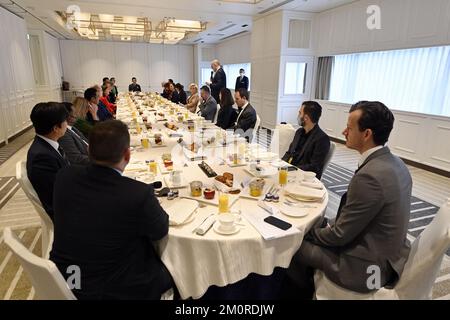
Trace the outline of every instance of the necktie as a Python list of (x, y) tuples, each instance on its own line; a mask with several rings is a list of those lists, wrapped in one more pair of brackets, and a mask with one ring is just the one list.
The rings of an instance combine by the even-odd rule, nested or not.
[(62, 147), (59, 146), (58, 149), (58, 151), (63, 159), (64, 159), (67, 164), (70, 165), (70, 163), (66, 156), (66, 155)]

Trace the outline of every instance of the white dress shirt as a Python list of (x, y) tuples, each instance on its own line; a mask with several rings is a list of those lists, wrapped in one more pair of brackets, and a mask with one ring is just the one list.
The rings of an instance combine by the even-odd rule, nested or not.
[(236, 123), (237, 124), (241, 115), (244, 111), (245, 109), (249, 104), (248, 100), (245, 105), (243, 107), (237, 118)]
[(88, 143), (82, 138), (73, 130), (72, 131), (72, 126), (68, 125), (67, 126), (68, 130), (69, 130), (83, 142), (84, 142), (84, 144), (88, 145)]
[(41, 138), (51, 145), (59, 154), (59, 143), (57, 141), (53, 140), (41, 135), (37, 134), (37, 136)]
[(370, 155), (379, 150), (383, 148), (385, 146), (377, 146), (375, 147), (365, 151), (361, 156), (361, 157), (358, 163), (358, 168), (363, 164)]

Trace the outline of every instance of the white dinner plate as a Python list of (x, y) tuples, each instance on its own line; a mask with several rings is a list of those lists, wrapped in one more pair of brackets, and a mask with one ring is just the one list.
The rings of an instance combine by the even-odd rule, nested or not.
[(308, 215), (308, 212), (305, 211), (305, 208), (302, 208), (293, 206), (289, 206), (284, 203), (279, 206), (279, 211), (284, 214), (288, 216), (298, 218), (303, 217)]

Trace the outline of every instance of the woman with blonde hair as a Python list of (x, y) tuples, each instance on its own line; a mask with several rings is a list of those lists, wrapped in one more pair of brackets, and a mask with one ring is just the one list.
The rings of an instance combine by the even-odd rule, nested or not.
[(85, 137), (89, 138), (89, 134), (95, 124), (99, 119), (97, 115), (97, 106), (89, 104), (87, 100), (82, 97), (76, 97), (73, 102), (73, 115), (76, 119), (76, 120), (73, 126), (85, 135)]
[(199, 100), (198, 87), (195, 83), (192, 83), (189, 85), (189, 89), (191, 94), (187, 101), (187, 102), (185, 106), (190, 112), (195, 113), (198, 105)]

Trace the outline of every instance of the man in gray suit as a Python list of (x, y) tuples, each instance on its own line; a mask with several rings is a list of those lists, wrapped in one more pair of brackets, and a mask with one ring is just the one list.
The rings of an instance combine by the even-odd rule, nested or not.
[(400, 277), (409, 254), (409, 242), (406, 238), (409, 220), (412, 183), (410, 173), (402, 160), (392, 154), (386, 145), (394, 122), (394, 115), (383, 103), (362, 101), (354, 105), (350, 110), (347, 127), (344, 132), (347, 147), (357, 150), (361, 155), (358, 168), (348, 187), (348, 192), (342, 197), (335, 222), (329, 224), (326, 220), (320, 227), (316, 226), (306, 236), (299, 250), (292, 259), (284, 284), (284, 297), (289, 299), (302, 298), (311, 298), (314, 292), (313, 273), (315, 269), (321, 270), (331, 281), (344, 288), (361, 293), (366, 293), (374, 290), (371, 276), (378, 271), (380, 286), (393, 287)]
[(77, 119), (73, 115), (73, 107), (72, 103), (63, 103), (65, 107), (69, 114), (67, 121), (67, 129), (63, 137), (58, 140), (58, 142), (65, 152), (65, 155), (71, 164), (82, 165), (88, 165), (90, 162), (88, 154), (88, 141), (86, 137), (77, 129), (73, 125)]
[(213, 122), (217, 111), (217, 103), (215, 99), (211, 96), (210, 88), (206, 85), (201, 88), (201, 94), (202, 102), (199, 107), (199, 115), (201, 115), (205, 120), (209, 120)]

